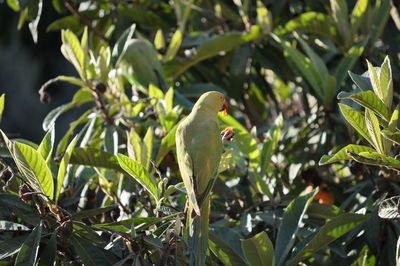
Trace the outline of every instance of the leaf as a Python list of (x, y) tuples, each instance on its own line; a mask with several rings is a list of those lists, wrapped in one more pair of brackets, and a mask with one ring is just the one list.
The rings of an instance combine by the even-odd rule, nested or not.
[(11, 256), (19, 251), (26, 238), (27, 238), (26, 235), (21, 235), (23, 236), (16, 236), (10, 239), (0, 241), (0, 260), (2, 260), (10, 256)]
[(39, 265), (55, 265), (56, 258), (57, 252), (57, 233), (55, 232), (53, 232), (46, 246), (43, 251), (41, 250), (40, 258), (39, 261)]
[(366, 91), (362, 92), (350, 95), (348, 98), (356, 102), (364, 107), (369, 109), (374, 112), (381, 117), (386, 121), (389, 121), (390, 117), (390, 112), (389, 110), (382, 101), (378, 98), (374, 92), (370, 91)]
[(339, 104), (339, 105), (341, 112), (346, 120), (352, 127), (356, 129), (359, 134), (367, 140), (370, 144), (374, 146), (374, 143), (371, 138), (368, 131), (366, 123), (365, 118), (362, 112), (356, 110), (348, 106), (343, 104)]
[(247, 33), (243, 33), (231, 32), (224, 34), (215, 36), (205, 41), (199, 46), (195, 55), (191, 60), (187, 61), (180, 65), (177, 71), (172, 75), (172, 79), (175, 79), (179, 76), (185, 71), (192, 66), (206, 59), (216, 56), (222, 52), (227, 52), (236, 48), (243, 44), (252, 40), (259, 36), (258, 27), (253, 27), (251, 32)]
[(358, 162), (366, 164), (374, 165), (379, 166), (384, 166), (393, 169), (397, 170), (400, 169), (400, 161), (388, 156), (375, 152), (361, 152), (360, 154), (349, 152), (348, 153), (352, 158)]
[(351, 230), (359, 225), (371, 217), (369, 215), (365, 215), (349, 213), (344, 213), (333, 218), (327, 221), (325, 225), (321, 227), (317, 234), (307, 243), (303, 249), (296, 254), (294, 258), (290, 261), (289, 265), (297, 265), (297, 263), (303, 260), (316, 253), (321, 249), (325, 247), (332, 242)]
[(333, 20), (334, 20), (342, 41), (342, 45), (346, 46), (345, 47), (349, 44), (351, 36), (349, 35), (351, 34), (348, 19), (348, 11), (347, 4), (345, 0), (330, 0), (331, 7)]
[(165, 43), (164, 35), (162, 30), (161, 28), (157, 30), (154, 40), (154, 46), (157, 50), (164, 49), (166, 44)]
[(155, 161), (156, 165), (158, 166), (162, 161), (167, 154), (167, 153), (173, 149), (174, 149), (176, 143), (175, 142), (175, 137), (177, 128), (179, 124), (176, 124), (170, 131), (161, 141)]
[(384, 137), (389, 140), (396, 144), (400, 145), (400, 132), (392, 132), (388, 130), (382, 130), (381, 132)]
[(211, 232), (209, 234), (209, 239), (208, 244), (211, 251), (224, 265), (228, 265), (237, 266), (246, 265), (245, 261), (243, 260), (239, 254), (222, 239)]
[(104, 250), (98, 247), (93, 245), (92, 242), (89, 241), (83, 238), (76, 235), (75, 235), (71, 237), (71, 239), (72, 245), (75, 251), (78, 255), (82, 261), (85, 266), (111, 265), (106, 258)]
[(116, 205), (111, 205), (109, 206), (92, 209), (86, 210), (84, 210), (74, 214), (72, 214), (72, 219), (75, 220), (81, 220), (85, 218), (91, 218), (98, 215), (108, 212), (114, 209), (118, 208), (118, 206)]
[(291, 201), (287, 207), (283, 215), (282, 220), (279, 226), (276, 243), (275, 244), (275, 265), (282, 265), (289, 253), (292, 248), (298, 230), (303, 217), (314, 196), (318, 193), (318, 188), (313, 191), (313, 192), (303, 196), (300, 196)]
[(105, 130), (104, 131), (104, 145), (105, 151), (110, 153), (111, 154), (116, 155), (118, 152), (118, 133), (115, 127), (113, 126), (106, 126)]
[(136, 24), (133, 24), (123, 32), (116, 43), (113, 48), (112, 55), (112, 65), (113, 63), (113, 66), (120, 56), (124, 54), (128, 46), (128, 41), (132, 39), (134, 33), (136, 28)]
[(164, 62), (167, 62), (173, 59), (179, 50), (180, 47), (182, 42), (183, 36), (183, 34), (181, 30), (179, 28), (173, 35), (171, 40), (167, 51), (163, 59)]
[(393, 219), (400, 218), (399, 208), (400, 196), (396, 196), (389, 198), (384, 200), (384, 201), (379, 204), (379, 208), (378, 213), (379, 217), (385, 219)]
[(352, 80), (357, 86), (359, 88), (364, 91), (366, 91), (373, 90), (372, 85), (370, 81), (369, 77), (368, 77), (364, 75), (358, 75), (349, 71), (348, 72), (348, 73)]
[(352, 11), (351, 18), (351, 27), (352, 35), (354, 36), (358, 30), (360, 25), (361, 25), (363, 17), (364, 17), (368, 8), (368, 0), (358, 0), (355, 5)]
[(391, 116), (389, 121), (388, 130), (394, 131), (397, 127), (398, 122), (399, 118), (399, 113), (400, 105), (397, 105)]
[(0, 122), (1, 122), (4, 109), (5, 98), (5, 94), (2, 94), (0, 97)]
[(57, 77), (57, 79), (63, 81), (68, 82), (74, 85), (76, 85), (80, 87), (84, 87), (86, 86), (84, 82), (80, 79), (75, 77), (61, 75)]
[(319, 165), (324, 165), (344, 160), (349, 160), (353, 158), (347, 153), (350, 152), (358, 153), (363, 152), (375, 152), (375, 150), (367, 146), (358, 145), (350, 144), (341, 149), (336, 153), (333, 155), (326, 155), (322, 156), (319, 162)]
[(25, 203), (16, 195), (7, 193), (0, 193), (0, 205), (4, 211), (8, 210), (9, 213), (13, 213), (16, 215), (15, 216), (19, 217), (25, 222), (32, 225), (36, 225), (38, 224), (40, 219), (39, 214), (38, 214), (36, 209)]
[(382, 92), (383, 101), (388, 108), (389, 109), (391, 109), (392, 105), (393, 93), (392, 72), (390, 64), (390, 61), (388, 56), (386, 56), (380, 68), (379, 77), (380, 88)]
[(67, 29), (68, 30), (62, 30), (61, 34), (62, 36), (62, 42), (61, 51), (66, 59), (72, 63), (82, 79), (85, 79), (86, 77), (84, 65), (85, 65), (85, 56), (84, 51), (76, 35), (71, 31)]
[[(42, 14), (43, 0), (36, 0), (38, 1), (34, 1), (36, 6), (35, 7), (36, 15), (34, 19), (32, 20), (31, 21), (28, 26), (32, 36), (34, 43), (37, 43), (38, 39), (38, 35), (37, 30), (41, 15)], [(30, 6), (29, 8), (31, 8)]]
[(69, 162), (77, 141), (77, 135), (71, 142), (68, 146), (62, 158), (59, 168), (57, 176), (57, 186), (55, 194), (55, 202), (57, 202), (64, 180)]
[(61, 18), (54, 21), (49, 25), (47, 26), (46, 31), (47, 32), (57, 31), (59, 30), (66, 29), (70, 29), (75, 32), (77, 32), (82, 26), (81, 21), (80, 23), (79, 19), (72, 15), (68, 16)]
[(325, 37), (337, 44), (341, 43), (340, 42), (337, 35), (337, 30), (331, 17), (322, 13), (312, 12), (305, 12), (286, 23), (283, 30), (277, 30), (277, 34), (282, 35), (290, 33), (294, 31), (305, 33), (310, 33), (320, 35)]
[(274, 265), (274, 252), (273, 245), (267, 234), (265, 232), (261, 232), (249, 239), (242, 241), (241, 245), (245, 256), (247, 260), (251, 266), (267, 266)]
[(368, 39), (365, 39), (365, 40), (357, 44), (352, 46), (345, 55), (340, 61), (335, 71), (336, 83), (336, 87), (340, 87), (345, 79), (347, 73), (351, 70), (358, 59), (362, 54), (364, 50), (364, 48), (367, 43)]
[(152, 157), (153, 141), (153, 131), (152, 127), (149, 127), (143, 139), (142, 152), (142, 158), (141, 162), (145, 169), (148, 170), (150, 165), (150, 162)]
[(17, 256), (15, 261), (15, 265), (22, 266), (26, 265), (28, 266), (33, 265), (35, 264), (38, 253), (41, 236), (42, 228), (42, 223), (41, 221), (29, 235), (26, 239), (22, 245), (20, 250)]
[(378, 119), (372, 111), (368, 109), (366, 109), (365, 114), (366, 125), (369, 133), (374, 144), (375, 149), (381, 153), (385, 153), (382, 142), (381, 136), (381, 132)]
[(39, 189), (43, 194), (47, 196), (52, 200), (54, 192), (54, 183), (52, 175), (49, 168), (47, 164), (41, 155), (33, 148), (28, 145), (17, 142), (12, 143), (12, 151), (10, 151), (13, 156), (13, 158), (21, 172), (26, 177), (30, 184)]
[(51, 159), (54, 143), (55, 134), (54, 131), (54, 125), (46, 134), (42, 141), (41, 142), (37, 150), (41, 155), (46, 162), (49, 162), (50, 158)]
[(72, 108), (73, 108), (73, 105), (71, 103), (67, 103), (59, 106), (48, 113), (43, 121), (42, 128), (43, 126), (43, 130), (48, 131), (53, 125), (58, 117), (63, 113), (67, 111)]
[(136, 161), (131, 159), (128, 157), (122, 154), (118, 154), (117, 157), (119, 164), (131, 177), (142, 185), (153, 197), (157, 202), (159, 199), (159, 197), (156, 183), (155, 182), (150, 176), (149, 174), (143, 166)]
[(310, 216), (318, 217), (323, 219), (327, 219), (335, 217), (343, 213), (340, 208), (330, 204), (321, 204), (314, 202), (312, 203), (311, 203), (307, 210), (307, 214)]
[(125, 173), (121, 167), (120, 167), (116, 156), (113, 155), (104, 151), (88, 147), (83, 148), (75, 148), (71, 154), (70, 163), (72, 164), (85, 165), (93, 167), (105, 168), (115, 170), (120, 172)]

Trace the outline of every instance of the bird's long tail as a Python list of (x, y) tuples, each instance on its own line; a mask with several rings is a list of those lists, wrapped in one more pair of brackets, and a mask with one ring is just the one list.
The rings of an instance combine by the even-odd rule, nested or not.
[(193, 229), (192, 233), (193, 233), (190, 237), (190, 246), (192, 251), (190, 257), (190, 265), (197, 266), (204, 266), (206, 262), (206, 254), (208, 246), (208, 234), (209, 226), (210, 204), (210, 195), (204, 201), (200, 209), (201, 216), (196, 216), (193, 220)]

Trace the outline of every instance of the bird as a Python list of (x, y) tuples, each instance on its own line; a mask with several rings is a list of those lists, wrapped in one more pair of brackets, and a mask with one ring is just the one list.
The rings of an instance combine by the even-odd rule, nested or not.
[(176, 145), (177, 159), (180, 171), (187, 193), (187, 219), (186, 224), (189, 234), (189, 245), (192, 251), (190, 254), (189, 265), (205, 265), (206, 253), (208, 246), (208, 233), (210, 209), (210, 194), (212, 186), (218, 173), (218, 169), (223, 149), (223, 139), (221, 136), (218, 119), (218, 112), (222, 111), (226, 114), (227, 104), (224, 94), (216, 91), (210, 91), (201, 95), (193, 107), (191, 112), (179, 125), (176, 132)]

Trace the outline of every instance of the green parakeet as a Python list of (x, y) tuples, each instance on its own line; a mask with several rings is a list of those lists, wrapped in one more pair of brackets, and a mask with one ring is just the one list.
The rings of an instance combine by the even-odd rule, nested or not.
[(217, 174), (218, 169), (223, 149), (223, 144), (219, 130), (218, 113), (220, 111), (226, 110), (226, 103), (224, 95), (215, 91), (210, 91), (202, 95), (195, 104), (191, 112), (180, 124), (176, 133), (176, 138), (177, 158), (182, 178), (187, 191), (188, 198), (187, 227), (189, 230), (189, 244), (193, 252), (190, 257), (190, 265), (205, 265), (208, 237), (208, 231), (210, 208), (210, 189)]

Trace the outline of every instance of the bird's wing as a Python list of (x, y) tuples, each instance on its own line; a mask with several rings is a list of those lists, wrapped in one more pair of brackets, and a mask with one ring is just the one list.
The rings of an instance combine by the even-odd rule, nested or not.
[(192, 160), (190, 143), (191, 145), (191, 135), (187, 123), (184, 121), (178, 128), (176, 134), (176, 142), (178, 161), (179, 166), (181, 173), (182, 179), (184, 183), (187, 192), (189, 203), (189, 207), (195, 211), (197, 215), (200, 215), (200, 209), (197, 202), (194, 186), (195, 185), (194, 180), (193, 162)]
[(191, 156), (193, 160), (194, 164), (194, 175), (196, 178), (195, 183), (196, 181), (197, 191), (199, 196), (205, 191), (209, 183), (217, 174), (218, 169), (223, 149), (223, 146), (219, 130), (218, 122), (210, 119), (203, 122), (197, 129), (196, 135), (192, 139), (192, 152)]

